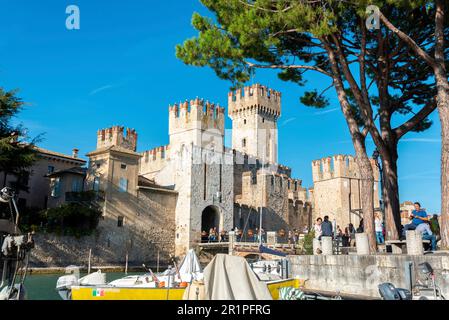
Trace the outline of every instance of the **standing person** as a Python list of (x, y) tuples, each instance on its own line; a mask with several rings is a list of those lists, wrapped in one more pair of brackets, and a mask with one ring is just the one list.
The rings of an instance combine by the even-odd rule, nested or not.
[(295, 229), (294, 230), (294, 243), (297, 244), (298, 244), (299, 238), (299, 230)]
[(364, 231), (364, 222), (363, 218), (362, 218), (359, 223), (359, 226), (356, 231), (358, 233), (363, 233)]
[(342, 245), (343, 247), (347, 247), (349, 246), (350, 236), (349, 231), (349, 227), (345, 227), (345, 230), (342, 236)]
[(209, 233), (209, 242), (213, 242), (215, 241), (214, 230), (213, 228), (210, 228)]
[(411, 223), (404, 226), (402, 235), (405, 236), (407, 230), (414, 230), (421, 224), (429, 221), (426, 211), (421, 208), (421, 204), (419, 202), (415, 202), (414, 204), (415, 210), (413, 210), (411, 215), (410, 218), (413, 218), (412, 219)]
[(353, 224), (351, 223), (350, 222), (348, 226), (349, 240), (349, 245), (352, 247), (356, 246), (355, 245), (355, 238), (356, 230)]
[(290, 230), (288, 232), (288, 242), (289, 244), (293, 244), (295, 243), (294, 238), (294, 232)]
[(375, 224), (376, 239), (378, 244), (382, 244), (386, 241), (384, 241), (383, 230), (383, 224), (382, 219), (380, 213), (376, 213), (374, 224)]
[(341, 226), (337, 226), (337, 235), (338, 237), (342, 237), (343, 236), (343, 232), (341, 228), (339, 227)]
[(434, 214), (430, 220), (430, 225), (431, 231), (435, 234), (437, 242), (438, 241), (441, 239), (440, 228), (440, 227), (438, 219), (438, 215)]
[(321, 225), (322, 235), (321, 233), (322, 238), (323, 236), (332, 237), (333, 235), (333, 229), (332, 224), (329, 220), (329, 217), (326, 215), (324, 218), (324, 220)]
[(314, 230), (315, 238), (319, 240), (321, 240), (322, 230), (321, 226), (322, 224), (322, 220), (319, 216), (319, 219), (318, 217), (314, 226)]

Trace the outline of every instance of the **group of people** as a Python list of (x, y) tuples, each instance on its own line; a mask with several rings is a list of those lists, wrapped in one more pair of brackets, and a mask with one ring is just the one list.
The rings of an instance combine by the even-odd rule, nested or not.
[[(440, 228), (437, 215), (433, 215), (433, 217), (429, 218), (425, 210), (422, 209), (419, 202), (414, 203), (415, 210), (413, 210), (410, 218), (411, 222), (403, 227), (401, 232), (402, 236), (405, 240), (406, 230), (416, 230), (421, 232), (423, 240), (430, 240), (431, 244), (430, 249), (433, 251), (437, 250), (437, 243), (440, 239)], [(321, 217), (317, 218), (314, 229), (315, 238), (319, 240), (324, 236), (341, 239), (343, 247), (355, 246), (355, 234), (364, 232), (364, 222), (362, 218), (358, 227), (357, 230), (351, 222), (343, 232), (339, 225), (334, 232), (334, 227), (328, 216), (324, 216), (324, 221)], [(376, 240), (379, 245), (385, 243), (385, 226), (381, 215), (378, 211), (375, 215), (374, 225), (375, 229)]]
[(208, 234), (205, 230), (202, 231), (201, 236), (201, 240), (203, 243), (218, 242), (224, 242), (228, 241), (228, 234), (229, 233), (224, 230), (220, 232), (218, 232), (216, 227), (210, 228), (210, 229)]

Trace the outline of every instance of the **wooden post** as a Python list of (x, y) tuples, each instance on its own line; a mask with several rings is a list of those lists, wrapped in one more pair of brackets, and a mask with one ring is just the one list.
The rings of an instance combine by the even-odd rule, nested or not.
[(125, 261), (125, 273), (127, 276), (128, 272), (128, 251), (126, 252)]
[(92, 249), (89, 249), (88, 264), (88, 274), (90, 274), (91, 270), (91, 259)]

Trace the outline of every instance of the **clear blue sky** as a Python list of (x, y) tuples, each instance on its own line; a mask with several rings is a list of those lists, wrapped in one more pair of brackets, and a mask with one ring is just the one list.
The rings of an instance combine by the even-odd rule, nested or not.
[[(208, 13), (197, 0), (152, 1), (148, 0), (117, 1), (103, 0), (50, 0), (42, 1), (20, 0), (0, 0), (0, 86), (10, 89), (19, 88), (21, 97), (29, 104), (18, 120), (28, 128), (31, 137), (45, 132), (42, 147), (66, 153), (77, 147), (83, 155), (95, 148), (97, 129), (117, 124), (135, 128), (139, 134), (138, 150), (142, 151), (168, 143), (168, 105), (198, 96), (225, 106), (230, 83), (218, 79), (211, 70), (186, 66), (175, 58), (175, 45), (196, 34), (190, 24), (192, 12)], [(273, 71), (260, 71), (253, 80), (283, 92), (282, 116), (279, 121), (279, 155), (281, 163), (292, 167), (294, 177), (302, 179), (306, 187), (312, 186), (311, 165), (312, 160), (335, 154), (354, 154), (349, 133), (332, 90), (327, 91), (332, 104), (328, 109), (319, 111), (302, 106), (298, 100), (303, 90), (313, 88), (322, 89), (330, 85), (328, 80), (310, 73), (306, 88), (279, 81)], [(439, 163), (440, 159), (440, 130), (438, 114), (434, 113), (431, 117), (435, 125), (423, 134), (408, 134), (399, 145), (400, 200), (420, 201), (431, 213), (440, 211)], [(77, 4), (81, 11), (81, 30), (70, 31), (65, 28), (66, 7), (71, 4)], [(369, 142), (369, 153), (373, 152), (373, 144)], [(232, 127), (228, 118), (227, 128)]]

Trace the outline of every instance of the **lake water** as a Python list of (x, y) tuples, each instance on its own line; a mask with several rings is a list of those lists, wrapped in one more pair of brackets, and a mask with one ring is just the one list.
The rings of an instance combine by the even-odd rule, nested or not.
[[(25, 282), (25, 287), (27, 291), (27, 300), (62, 300), (57, 292), (55, 288), (56, 286), (57, 279), (65, 274), (36, 274), (34, 275), (28, 275)], [(107, 273), (106, 278), (107, 282), (108, 282), (124, 277), (126, 273), (118, 272), (110, 272), (112, 273)], [(138, 273), (127, 273), (129, 275), (140, 274)], [(81, 277), (85, 275), (81, 274)]]

